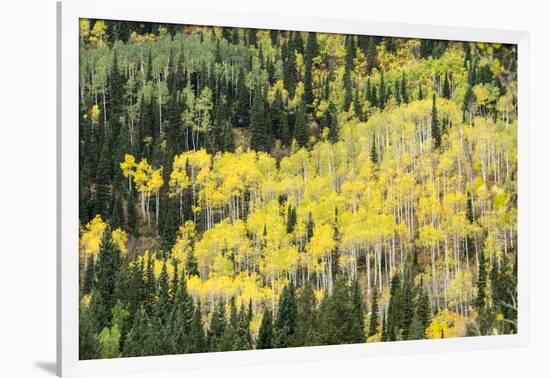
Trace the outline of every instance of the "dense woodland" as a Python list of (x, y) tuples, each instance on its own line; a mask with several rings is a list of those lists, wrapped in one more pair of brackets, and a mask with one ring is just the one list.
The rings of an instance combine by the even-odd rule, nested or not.
[(80, 24), (80, 204), (80, 359), (87, 359), (387, 341), (515, 333), (517, 329), (517, 46), (509, 45), (302, 32), (174, 25), (81, 19)]

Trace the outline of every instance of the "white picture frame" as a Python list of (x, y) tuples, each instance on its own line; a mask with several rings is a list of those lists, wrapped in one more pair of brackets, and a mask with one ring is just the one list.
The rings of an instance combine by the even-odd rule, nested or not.
[[(473, 350), (527, 346), (529, 341), (529, 155), (528, 135), (529, 131), (528, 107), (529, 65), (529, 34), (524, 31), (499, 30), (375, 22), (339, 19), (328, 19), (241, 12), (227, 12), (191, 9), (172, 1), (121, 0), (114, 2), (106, 0), (58, 2), (57, 129), (57, 322), (57, 373), (61, 376), (73, 376), (179, 370), (206, 367), (216, 367), (314, 360), (361, 358), (374, 356)], [(78, 210), (78, 71), (79, 39), (78, 18), (109, 19), (204, 25), (359, 34), (453, 40), (498, 42), (517, 44), (518, 50), (518, 200), (518, 334), (512, 335), (346, 345), (177, 355), (80, 361), (78, 357)]]

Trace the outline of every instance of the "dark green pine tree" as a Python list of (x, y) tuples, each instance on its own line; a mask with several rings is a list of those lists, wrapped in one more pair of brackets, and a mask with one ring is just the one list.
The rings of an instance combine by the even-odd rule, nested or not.
[(295, 330), (297, 317), (297, 307), (295, 289), (294, 284), (290, 283), (284, 287), (280, 296), (276, 319), (274, 326), (274, 333), (273, 346), (277, 348), (283, 348), (288, 347), (292, 336)]
[(313, 90), (312, 74), (313, 64), (313, 60), (319, 53), (319, 46), (317, 41), (316, 32), (309, 32), (308, 35), (306, 49), (304, 59), (305, 70), (304, 77), (304, 99), (305, 103), (308, 107), (312, 105), (314, 99)]
[(395, 90), (394, 94), (394, 98), (395, 98), (397, 103), (400, 104), (401, 104), (402, 100), (400, 91), (401, 91), (400, 85), (400, 81), (397, 79), (395, 79), (394, 86)]
[(138, 217), (135, 198), (133, 191), (130, 191), (126, 205), (126, 216), (127, 220), (126, 224), (127, 231), (132, 235), (136, 237), (139, 236), (138, 221)]
[(236, 306), (234, 297), (232, 297), (230, 301), (230, 314), (228, 323), (225, 329), (221, 339), (221, 351), (231, 351), (236, 350), (237, 346), (237, 337), (238, 323), (239, 315)]
[(424, 98), (424, 94), (422, 90), (422, 86), (419, 86), (418, 91), (418, 96), (417, 96), (419, 101), (423, 100)]
[(198, 276), (199, 276), (198, 268), (198, 264), (197, 260), (195, 256), (194, 249), (191, 249), (188, 253), (186, 261), (185, 269), (185, 273), (187, 277), (189, 277), (193, 275)]
[(311, 285), (307, 284), (301, 288), (297, 297), (297, 311), (295, 331), (290, 341), (290, 345), (295, 347), (302, 346), (309, 346), (318, 345), (319, 341), (319, 336), (317, 328), (317, 314), (315, 294)]
[(170, 288), (168, 272), (167, 271), (166, 260), (163, 264), (162, 270), (158, 280), (159, 290), (158, 298), (156, 306), (156, 317), (160, 320), (162, 325), (167, 325), (169, 319), (171, 314)]
[(307, 220), (306, 225), (306, 243), (309, 243), (310, 240), (313, 236), (314, 228), (315, 226), (311, 212), (308, 212)]
[(268, 349), (273, 348), (273, 326), (272, 321), (271, 310), (266, 306), (263, 312), (262, 321), (259, 329), (258, 336), (256, 342), (256, 349)]
[(289, 126), (288, 117), (287, 113), (283, 108), (283, 110), (280, 115), (279, 125), (281, 132), (281, 139), (284, 146), (288, 146), (290, 144), (291, 140), (291, 136)]
[(467, 200), (466, 217), (469, 223), (472, 224), (474, 221), (475, 220), (474, 215), (473, 200), (471, 195), (471, 191), (469, 190), (467, 193)]
[(171, 319), (171, 333), (173, 342), (175, 347), (176, 353), (188, 353), (192, 350), (191, 337), (195, 308), (192, 297), (188, 293), (185, 276), (182, 273), (180, 283), (174, 301)]
[(408, 340), (412, 322), (415, 312), (415, 297), (414, 278), (411, 266), (407, 266), (404, 271), (403, 278), (401, 298), (402, 314), (400, 327), (401, 329), (401, 338), (404, 340)]
[(134, 357), (150, 355), (152, 351), (151, 344), (151, 340), (153, 332), (150, 320), (143, 306), (141, 306), (135, 315), (132, 327), (130, 331), (127, 335), (124, 343), (123, 354), (124, 357)]
[(94, 263), (94, 259), (93, 255), (88, 258), (81, 290), (81, 295), (83, 296), (91, 293), (94, 286), (95, 274)]
[(190, 340), (191, 340), (189, 352), (192, 353), (201, 353), (207, 351), (206, 338), (204, 330), (204, 326), (202, 320), (202, 314), (201, 305), (199, 301), (196, 305), (191, 328)]
[(101, 346), (96, 334), (96, 329), (93, 315), (88, 307), (80, 306), (79, 315), (79, 359), (84, 360), (95, 359), (99, 358)]
[(427, 289), (425, 289), (421, 282), (417, 301), (417, 305), (416, 314), (418, 315), (418, 319), (420, 323), (422, 331), (422, 337), (425, 337), (426, 328), (427, 329), (431, 322), (432, 313), (430, 301)]
[(352, 76), (351, 78), (353, 68), (355, 53), (355, 46), (354, 41), (352, 36), (347, 36), (346, 41), (346, 51), (344, 73), (343, 79), (344, 91), (344, 106), (343, 110), (348, 112), (353, 98), (352, 93)]
[(375, 335), (378, 333), (379, 321), (379, 317), (378, 296), (375, 288), (372, 289), (371, 302), (371, 309), (369, 321), (369, 328), (367, 336), (370, 337)]
[(377, 69), (379, 68), (378, 57), (377, 46), (378, 42), (378, 38), (373, 36), (369, 37), (367, 52), (366, 53), (367, 67), (367, 71), (369, 75), (372, 74), (372, 70), (375, 68)]
[(450, 99), (451, 97), (451, 92), (449, 80), (449, 76), (447, 72), (445, 74), (444, 83), (442, 89), (442, 97), (446, 99)]
[(487, 269), (484, 250), (482, 249), (479, 254), (478, 270), (477, 287), (477, 294), (475, 300), (475, 306), (479, 314), (485, 309), (486, 303), (487, 276)]
[(288, 234), (290, 234), (293, 232), (296, 225), (297, 219), (296, 212), (295, 208), (290, 205), (289, 206), (287, 212), (287, 220), (286, 229)]
[(241, 305), (237, 320), (237, 325), (235, 335), (235, 343), (234, 350), (247, 350), (252, 349), (252, 338), (250, 328), (250, 320), (251, 320), (249, 312), (246, 310), (244, 305)]
[(151, 336), (149, 339), (149, 349), (150, 347), (149, 355), (163, 355), (172, 354), (176, 353), (176, 348), (174, 342), (173, 336), (170, 328), (166, 326), (158, 316), (154, 315), (151, 319)]
[(379, 159), (378, 152), (376, 146), (376, 139), (374, 133), (373, 135), (371, 147), (370, 157), (373, 164), (378, 165), (379, 163)]
[(402, 76), (400, 92), (403, 103), (407, 103), (409, 102), (409, 98), (407, 90), (407, 86), (406, 75), (404, 71), (403, 72)]
[(353, 311), (352, 316), (352, 322), (349, 329), (350, 335), (350, 343), (363, 343), (366, 341), (365, 334), (365, 323), (364, 319), (365, 315), (365, 308), (363, 296), (363, 293), (361, 289), (357, 280), (354, 280), (351, 287), (351, 299)]
[(236, 126), (242, 128), (248, 128), (250, 125), (250, 112), (249, 91), (245, 83), (245, 72), (241, 69), (239, 73), (237, 84), (237, 95), (236, 112), (235, 116), (236, 120)]
[(217, 105), (216, 119), (215, 120), (213, 126), (209, 132), (209, 151), (213, 153), (224, 150), (224, 135), (226, 127), (227, 117), (227, 102), (226, 97), (222, 95)]
[(396, 273), (392, 278), (390, 290), (390, 299), (389, 301), (386, 325), (386, 337), (385, 341), (395, 341), (401, 339), (401, 328), (403, 311), (402, 300), (401, 281), (400, 274)]
[(296, 111), (295, 120), (294, 134), (294, 138), (300, 147), (305, 147), (307, 144), (309, 139), (308, 137), (308, 133), (305, 116), (305, 111), (304, 104), (305, 103), (301, 102)]
[(297, 31), (293, 32), (292, 31), (293, 41), (294, 47), (297, 52), (303, 55), (304, 53), (304, 44), (301, 32)]
[(328, 137), (329, 139), (332, 143), (336, 143), (338, 139), (338, 135), (339, 131), (338, 122), (336, 111), (336, 107), (331, 102), (327, 110), (327, 114), (329, 118), (328, 121), (329, 133)]
[(90, 304), (90, 309), (95, 318), (97, 329), (100, 330), (111, 325), (112, 310), (116, 301), (115, 292), (118, 275), (121, 263), (120, 252), (119, 248), (113, 240), (111, 236), (110, 228), (106, 227), (101, 240), (97, 261), (95, 265), (96, 278)]
[(154, 273), (154, 263), (152, 257), (152, 253), (149, 253), (146, 263), (144, 275), (143, 300), (144, 307), (148, 315), (148, 316), (152, 316), (154, 311), (156, 300), (157, 290), (157, 286), (156, 279)]
[(209, 328), (207, 332), (207, 343), (208, 351), (212, 352), (221, 351), (222, 349), (222, 339), (225, 333), (225, 330), (227, 326), (226, 322), (225, 313), (225, 309), (224, 305), (221, 301), (217, 304), (212, 316)]
[(378, 106), (382, 109), (384, 110), (387, 99), (386, 92), (386, 88), (384, 76), (384, 71), (380, 71), (380, 86), (378, 102)]
[(434, 92), (432, 99), (431, 123), (431, 128), (432, 138), (434, 142), (434, 148), (438, 150), (441, 145), (441, 135), (438, 118), (436, 103), (436, 96)]
[(124, 78), (119, 69), (118, 64), (117, 50), (115, 48), (113, 55), (113, 59), (108, 81), (109, 87), (109, 105), (108, 116), (111, 121), (111, 124), (116, 128), (115, 137), (118, 133), (119, 121), (120, 116), (123, 114), (124, 90)]
[(251, 139), (250, 144), (251, 148), (257, 151), (268, 151), (268, 146), (267, 133), (265, 121), (265, 117), (264, 100), (262, 96), (260, 88), (257, 88), (254, 99), (251, 115)]
[(288, 91), (290, 97), (293, 97), (295, 94), (296, 82), (297, 78), (296, 65), (296, 57), (295, 52), (296, 50), (293, 39), (291, 38), (288, 43), (283, 45), (282, 49), (284, 61), (283, 69), (284, 77), (284, 86)]

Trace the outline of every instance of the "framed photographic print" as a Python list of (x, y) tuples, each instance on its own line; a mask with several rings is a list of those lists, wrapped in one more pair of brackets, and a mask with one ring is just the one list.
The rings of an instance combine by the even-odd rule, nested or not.
[(59, 375), (107, 374), (323, 359), (505, 347), (526, 345), (528, 332), (528, 172), (527, 127), (528, 38), (525, 32), (394, 24), (191, 10), (167, 1), (95, 1), (59, 3), (58, 122), (58, 369)]

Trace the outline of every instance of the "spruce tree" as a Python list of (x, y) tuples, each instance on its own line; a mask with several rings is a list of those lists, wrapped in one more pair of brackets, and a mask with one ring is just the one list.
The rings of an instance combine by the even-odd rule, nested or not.
[(191, 336), (193, 324), (193, 319), (195, 312), (195, 308), (192, 297), (188, 294), (185, 276), (182, 274), (180, 283), (178, 286), (178, 291), (175, 296), (171, 318), (171, 333), (176, 352), (177, 353), (189, 353), (192, 348), (191, 344), (192, 340)]
[(468, 190), (467, 195), (467, 196), (466, 217), (469, 223), (472, 224), (474, 223), (474, 212), (472, 195), (470, 190)]
[(369, 38), (367, 51), (366, 53), (367, 67), (367, 71), (369, 75), (372, 74), (372, 70), (375, 68), (379, 68), (377, 48), (377, 37), (371, 36)]
[(408, 340), (412, 321), (415, 313), (415, 300), (414, 279), (411, 267), (407, 266), (404, 271), (403, 278), (401, 298), (402, 314), (400, 327), (402, 331), (401, 332), (401, 336), (403, 340)]
[(221, 351), (230, 351), (237, 350), (237, 334), (238, 328), (239, 314), (237, 310), (234, 297), (232, 297), (230, 301), (230, 311), (229, 320), (221, 339)]
[(350, 331), (351, 335), (350, 342), (353, 343), (362, 343), (366, 341), (365, 334), (365, 324), (364, 320), (365, 312), (365, 308), (362, 291), (357, 280), (354, 280), (351, 287), (351, 299), (353, 311), (352, 323), (350, 327)]
[(307, 146), (308, 140), (308, 132), (305, 117), (305, 113), (304, 104), (305, 103), (301, 102), (296, 111), (295, 120), (294, 134), (294, 138), (297, 142), (300, 147), (304, 147)]
[(95, 317), (97, 329), (100, 330), (105, 327), (109, 327), (111, 322), (111, 313), (116, 301), (115, 292), (118, 275), (121, 263), (120, 256), (120, 250), (111, 237), (110, 227), (106, 227), (101, 240), (97, 261), (95, 265), (96, 279), (94, 283), (94, 288), (90, 305), (90, 308)]
[(288, 234), (290, 234), (294, 231), (296, 224), (297, 220), (296, 209), (290, 205), (289, 206), (287, 212), (287, 219), (286, 230)]
[(263, 311), (262, 320), (259, 330), (258, 335), (256, 342), (256, 349), (269, 349), (273, 347), (273, 327), (271, 314), (271, 310), (266, 306)]
[(475, 306), (479, 313), (480, 313), (485, 309), (486, 303), (487, 275), (487, 270), (485, 258), (485, 253), (483, 249), (482, 249), (479, 254), (478, 270), (477, 287), (477, 294), (475, 300)]
[(444, 82), (442, 90), (442, 97), (446, 99), (450, 99), (451, 97), (451, 93), (449, 80), (449, 76), (447, 72), (445, 74)]
[(401, 283), (400, 273), (396, 273), (392, 278), (390, 290), (390, 301), (389, 301), (386, 326), (387, 341), (395, 341), (401, 339), (401, 326), (403, 313)]
[(291, 338), (290, 345), (293, 346), (310, 346), (318, 344), (317, 315), (315, 294), (311, 285), (307, 284), (302, 287), (297, 297), (297, 311), (295, 332)]
[(152, 254), (153, 253), (149, 252), (145, 268), (143, 285), (143, 302), (145, 310), (148, 316), (152, 316), (156, 302), (157, 288), (156, 278), (154, 274), (154, 263), (152, 258)]
[(385, 107), (385, 106), (387, 99), (386, 90), (386, 86), (384, 76), (384, 71), (380, 71), (380, 87), (378, 101), (378, 105), (382, 111)]
[(156, 317), (160, 320), (162, 325), (166, 325), (171, 314), (171, 307), (170, 294), (169, 279), (167, 270), (166, 261), (163, 264), (162, 270), (158, 280), (159, 290), (158, 299), (156, 307)]
[(95, 359), (99, 358), (100, 350), (100, 344), (96, 334), (96, 330), (94, 316), (88, 306), (81, 305), (79, 312), (79, 359), (84, 360)]
[(260, 88), (257, 88), (254, 99), (253, 106), (251, 114), (251, 123), (250, 127), (251, 135), (251, 139), (250, 144), (251, 148), (258, 152), (263, 151), (268, 151), (268, 146), (267, 133), (265, 121), (265, 117), (264, 100), (261, 94)]
[(143, 306), (136, 313), (132, 327), (130, 331), (127, 335), (124, 343), (123, 356), (126, 357), (131, 357), (146, 356), (151, 354), (151, 339), (153, 331), (152, 328), (151, 323)]
[(138, 217), (135, 198), (133, 190), (129, 192), (127, 203), (126, 205), (127, 223), (126, 221), (127, 227), (127, 231), (132, 235), (137, 237), (139, 235), (138, 224)]
[(431, 318), (432, 312), (428, 293), (421, 283), (420, 287), (417, 301), (417, 305), (416, 312), (422, 333), (422, 338), (424, 338), (426, 330), (431, 322)]
[(353, 63), (355, 55), (355, 45), (353, 40), (353, 36), (346, 36), (346, 51), (344, 71), (343, 81), (344, 89), (344, 106), (343, 110), (347, 112), (349, 109), (352, 102), (352, 77)]
[(252, 338), (250, 328), (250, 318), (249, 313), (242, 304), (238, 315), (235, 336), (235, 343), (234, 350), (248, 350), (252, 348)]
[(407, 103), (409, 102), (409, 98), (407, 90), (407, 86), (406, 77), (405, 71), (404, 70), (402, 76), (400, 92), (403, 103)]
[(434, 148), (438, 150), (441, 145), (441, 133), (440, 131), (438, 117), (436, 103), (436, 96), (434, 92), (432, 99), (431, 123), (431, 128), (432, 138), (434, 142)]
[(312, 76), (313, 60), (319, 53), (319, 46), (317, 41), (316, 32), (308, 32), (307, 44), (304, 59), (305, 70), (304, 79), (304, 99), (306, 106), (311, 106), (313, 102), (313, 89)]
[(189, 353), (201, 353), (207, 351), (206, 338), (203, 325), (202, 318), (202, 314), (201, 305), (199, 301), (197, 303), (193, 317), (190, 336), (190, 344)]
[(207, 332), (207, 343), (208, 351), (212, 352), (221, 351), (222, 349), (222, 339), (225, 332), (226, 327), (227, 327), (225, 315), (225, 309), (224, 304), (220, 301), (217, 305), (212, 315), (209, 328)]
[(369, 328), (367, 336), (370, 337), (375, 335), (378, 333), (379, 321), (379, 315), (378, 298), (375, 287), (372, 289), (371, 304), (371, 309), (369, 321)]
[(280, 296), (276, 320), (275, 319), (273, 347), (280, 348), (288, 347), (292, 336), (295, 332), (297, 313), (297, 305), (294, 285), (291, 282), (284, 287)]

